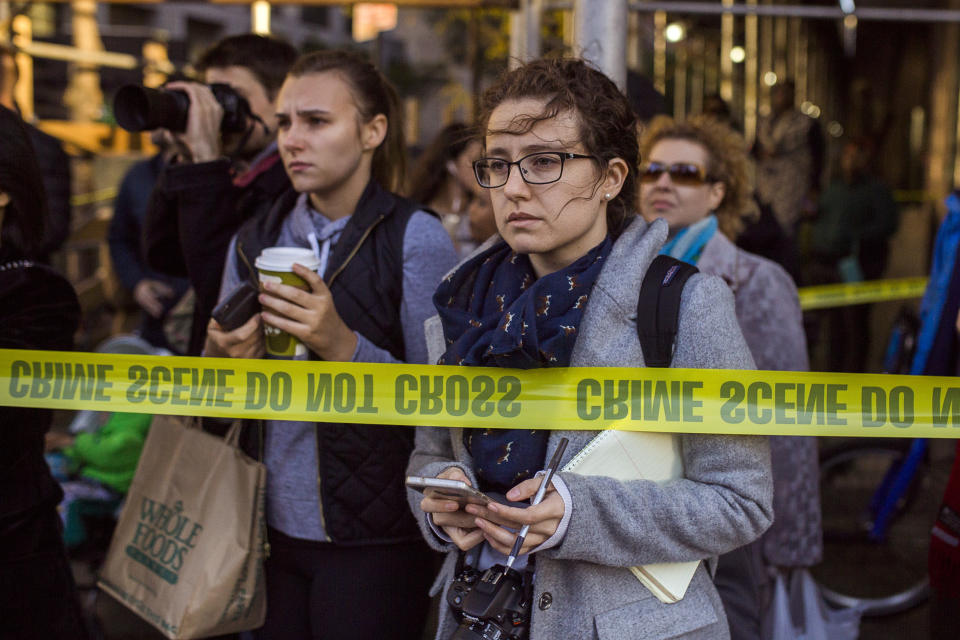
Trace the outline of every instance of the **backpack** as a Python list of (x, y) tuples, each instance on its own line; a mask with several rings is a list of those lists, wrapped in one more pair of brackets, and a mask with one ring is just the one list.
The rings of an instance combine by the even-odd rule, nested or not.
[(640, 290), (637, 307), (637, 331), (645, 361), (647, 367), (669, 367), (672, 360), (679, 323), (679, 314), (682, 291), (688, 279), (699, 271), (697, 267), (666, 255), (657, 255), (645, 274)]

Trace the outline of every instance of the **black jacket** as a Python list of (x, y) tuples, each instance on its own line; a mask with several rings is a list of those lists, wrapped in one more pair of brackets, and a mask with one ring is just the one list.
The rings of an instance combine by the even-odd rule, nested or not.
[(25, 122), (26, 128), (35, 152), (38, 166), (41, 170), (43, 183), (46, 196), (48, 211), (40, 255), (44, 261), (48, 261), (50, 254), (60, 249), (65, 243), (70, 233), (71, 221), (71, 174), (69, 158), (58, 139)]
[(167, 166), (152, 193), (144, 225), (144, 254), (149, 266), (159, 272), (171, 276), (188, 276), (196, 295), (196, 303), (188, 355), (200, 355), (210, 315), (217, 302), (225, 257), (231, 239), (244, 222), (268, 212), (278, 197), (291, 186), (279, 157), (274, 155), (272, 163), (245, 187), (235, 185), (228, 160)]
[[(414, 429), (409, 427), (324, 423), (317, 426), (318, 474), (326, 532), (333, 542), (345, 545), (378, 544), (421, 540), (419, 531), (407, 506), (404, 479), (405, 469), (413, 447)], [(400, 314), (402, 292), (403, 240), (409, 219), (420, 207), (385, 190), (372, 181), (367, 187), (335, 247), (324, 278), (330, 288), (337, 311), (348, 326), (397, 358), (403, 359), (405, 351)], [(290, 191), (282, 197), (268, 215), (249, 221), (237, 235), (238, 269), (240, 277), (251, 277), (246, 264), (252, 265), (262, 248), (273, 246), (284, 220), (296, 201), (297, 193)], [(260, 457), (258, 430), (247, 428), (243, 446), (251, 456)]]
[[(0, 349), (70, 350), (80, 318), (80, 307), (72, 287), (64, 278), (48, 267), (17, 259), (0, 249)], [(25, 511), (41, 504), (59, 502), (62, 492), (50, 473), (44, 458), (44, 438), (53, 414), (48, 410), (13, 407), (0, 407), (0, 518)]]

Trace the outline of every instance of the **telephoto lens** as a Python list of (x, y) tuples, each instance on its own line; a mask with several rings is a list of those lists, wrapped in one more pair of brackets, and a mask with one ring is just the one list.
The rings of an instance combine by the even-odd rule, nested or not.
[(185, 92), (177, 90), (154, 89), (132, 84), (121, 87), (117, 92), (114, 99), (114, 113), (118, 123), (123, 129), (136, 132), (161, 128), (167, 129), (173, 132), (185, 132), (190, 101)]
[[(190, 99), (184, 91), (173, 89), (154, 89), (136, 85), (125, 85), (118, 90), (114, 98), (114, 113), (118, 123), (123, 129), (136, 132), (163, 128), (173, 132), (182, 132), (186, 130)], [(248, 129), (251, 112), (248, 102), (227, 84), (210, 84), (210, 88), (215, 98), (224, 110), (220, 128), (222, 133), (240, 133)]]

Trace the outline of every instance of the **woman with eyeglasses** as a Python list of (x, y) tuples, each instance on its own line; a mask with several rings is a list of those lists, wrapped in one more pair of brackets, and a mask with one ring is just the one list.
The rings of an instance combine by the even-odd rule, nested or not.
[[(557, 469), (561, 469), (597, 434), (583, 431), (551, 431), (543, 423), (496, 430), (419, 428), (408, 474), (461, 480), (503, 501), (481, 508), (411, 491), (408, 498), (430, 545), (449, 554), (436, 584), (443, 594), (437, 639), (479, 637), (466, 630), (472, 621), (447, 605), (452, 581), (465, 566), (481, 571), (505, 563), (520, 528), (530, 527), (513, 568), (521, 574), (521, 600), (529, 605), (509, 621), (502, 637), (535, 639), (729, 638), (723, 608), (710, 576), (711, 559), (756, 538), (770, 523), (769, 449), (765, 438), (718, 435), (677, 435), (675, 444), (682, 453), (684, 477), (668, 484), (557, 472), (539, 505), (527, 506), (541, 484), (536, 471), (543, 469), (563, 438), (570, 440)], [(441, 364), (515, 368), (586, 366), (644, 367), (635, 319), (640, 285), (647, 269), (668, 236), (666, 222), (649, 223), (633, 215), (638, 160), (637, 121), (626, 99), (611, 80), (579, 59), (538, 60), (505, 74), (484, 96), (481, 123), (484, 150), (474, 169), (479, 184), (489, 190), (498, 233), (445, 277), (434, 297), (440, 320), (427, 323), (428, 345)], [(734, 316), (732, 296), (721, 280), (695, 274), (683, 294), (673, 367), (752, 368), (753, 363)], [(702, 560), (682, 601), (664, 605), (628, 570), (631, 565)], [(480, 592), (497, 585), (483, 583)]]
[[(670, 228), (669, 239), (661, 252), (696, 265), (702, 272), (723, 278), (734, 293), (737, 318), (758, 369), (802, 371), (809, 369), (806, 343), (796, 286), (788, 274), (776, 263), (738, 248), (733, 242), (742, 228), (742, 215), (753, 206), (744, 139), (726, 125), (710, 118), (697, 117), (681, 122), (664, 117), (653, 120), (641, 139), (640, 210), (646, 221), (665, 220)], [(763, 603), (770, 601), (768, 567), (808, 567), (819, 561), (822, 553), (817, 451), (814, 438), (774, 437), (770, 438), (774, 479), (774, 523), (759, 542), (720, 558), (717, 582), (735, 638), (759, 638)]]

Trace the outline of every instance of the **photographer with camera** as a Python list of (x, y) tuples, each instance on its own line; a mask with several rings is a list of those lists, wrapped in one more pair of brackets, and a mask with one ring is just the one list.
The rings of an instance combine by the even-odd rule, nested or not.
[(167, 84), (164, 92), (124, 87), (117, 95), (117, 117), (123, 126), (133, 129), (167, 128), (173, 132), (180, 151), (178, 159), (164, 170), (151, 197), (144, 228), (144, 246), (148, 265), (164, 274), (189, 277), (197, 298), (187, 355), (198, 355), (202, 349), (210, 314), (217, 301), (223, 265), (229, 241), (244, 222), (266, 212), (290, 185), (277, 151), (274, 99), (298, 52), (289, 44), (271, 37), (247, 34), (225, 38), (202, 55), (196, 66), (207, 84), (180, 82)]
[[(719, 640), (730, 637), (724, 610), (710, 574), (717, 556), (756, 539), (772, 522), (772, 487), (768, 441), (763, 437), (685, 434), (668, 436), (682, 476), (662, 484), (638, 477), (620, 479), (563, 470), (596, 435), (588, 431), (552, 431), (521, 424), (509, 429), (419, 428), (407, 474), (462, 481), (498, 501), (462, 504), (434, 493), (407, 492), (428, 544), (449, 554), (435, 585), (443, 594), (437, 640), (678, 638)], [(648, 223), (634, 214), (639, 158), (636, 117), (624, 95), (609, 78), (579, 59), (540, 59), (507, 73), (484, 94), (482, 106), (483, 153), (473, 166), (478, 184), (489, 190), (498, 233), (444, 278), (433, 299), (440, 319), (426, 324), (429, 349), (446, 365), (521, 368), (584, 366), (750, 369), (754, 364), (737, 322), (732, 294), (720, 278), (696, 273), (687, 279), (677, 306), (672, 357), (650, 357), (638, 336), (638, 328), (664, 309), (658, 305), (641, 305), (641, 284), (669, 233), (665, 220)], [(699, 561), (686, 588), (671, 605), (657, 598), (629, 569), (636, 566)], [(657, 297), (681, 267), (679, 261), (652, 281)], [(517, 560), (513, 545), (523, 533)]]

